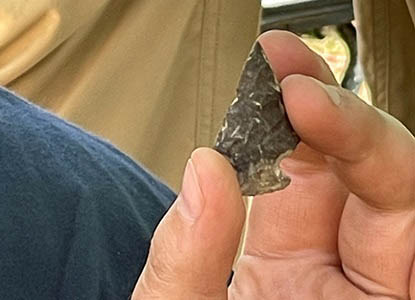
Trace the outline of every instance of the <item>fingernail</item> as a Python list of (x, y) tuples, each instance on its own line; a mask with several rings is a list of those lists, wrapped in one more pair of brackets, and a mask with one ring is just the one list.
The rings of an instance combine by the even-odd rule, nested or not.
[(193, 221), (199, 218), (203, 210), (204, 206), (204, 198), (202, 195), (198, 180), (198, 176), (195, 169), (194, 165), (191, 159), (189, 159), (186, 166), (183, 179), (182, 189), (178, 197), (177, 203), (177, 207), (180, 213), (185, 217)]
[(338, 87), (333, 86), (329, 85), (324, 85), (324, 84), (322, 85), (328, 95), (330, 99), (335, 105), (339, 106), (341, 103), (341, 99), (340, 95), (338, 91)]

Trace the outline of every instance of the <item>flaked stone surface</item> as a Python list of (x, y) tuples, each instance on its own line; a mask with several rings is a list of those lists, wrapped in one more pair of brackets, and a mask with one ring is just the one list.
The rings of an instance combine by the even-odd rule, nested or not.
[(228, 159), (237, 172), (237, 176), (241, 187), (242, 195), (252, 196), (271, 192), (285, 188), (290, 182), (290, 178), (283, 173), (279, 166), (279, 162), (293, 150), (299, 142), (299, 138), (292, 127), (286, 113), (279, 84), (260, 44), (256, 42), (244, 66), (239, 83), (236, 97), (227, 111), (222, 127), (218, 134), (214, 148)]

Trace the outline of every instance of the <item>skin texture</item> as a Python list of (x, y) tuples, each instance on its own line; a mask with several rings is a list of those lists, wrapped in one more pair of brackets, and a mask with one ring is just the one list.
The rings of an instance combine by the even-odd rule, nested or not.
[(262, 35), (259, 39), (281, 83), (288, 116), (302, 141), (292, 156), (282, 161), (282, 167), (292, 179), (291, 185), (284, 190), (255, 198), (250, 216), (245, 251), (237, 263), (232, 284), (228, 289), (225, 284), (237, 249), (245, 213), (234, 172), (225, 159), (211, 149), (199, 149), (194, 152), (185, 172), (181, 195), (156, 230), (147, 265), (135, 288), (132, 299), (277, 299), (327, 299), (334, 300), (363, 299), (415, 299), (415, 272), (414, 268), (415, 240), (415, 138), (394, 118), (366, 104), (351, 93), (337, 86), (333, 77), (324, 61), (312, 52), (294, 35), (284, 32), (273, 31)]

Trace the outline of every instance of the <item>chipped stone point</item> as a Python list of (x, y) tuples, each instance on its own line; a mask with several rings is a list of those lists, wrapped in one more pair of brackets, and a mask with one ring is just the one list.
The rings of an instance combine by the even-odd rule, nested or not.
[(237, 95), (227, 112), (221, 129), (218, 134), (214, 148), (228, 159), (237, 172), (237, 176), (241, 187), (242, 195), (253, 196), (283, 189), (290, 184), (290, 178), (283, 173), (279, 166), (280, 161), (292, 152), (299, 142), (299, 138), (293, 129), (286, 114), (279, 83), (276, 79), (266, 56), (260, 44), (256, 42), (244, 66), (237, 90)]

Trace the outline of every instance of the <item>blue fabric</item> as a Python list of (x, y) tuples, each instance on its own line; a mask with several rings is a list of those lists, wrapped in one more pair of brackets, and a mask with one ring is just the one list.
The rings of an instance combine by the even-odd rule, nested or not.
[(173, 192), (125, 155), (108, 143), (23, 100), (7, 90), (0, 88), (0, 299), (29, 299), (33, 300), (64, 299), (72, 300), (81, 299), (128, 299), (144, 265), (153, 231), (175, 197)]

